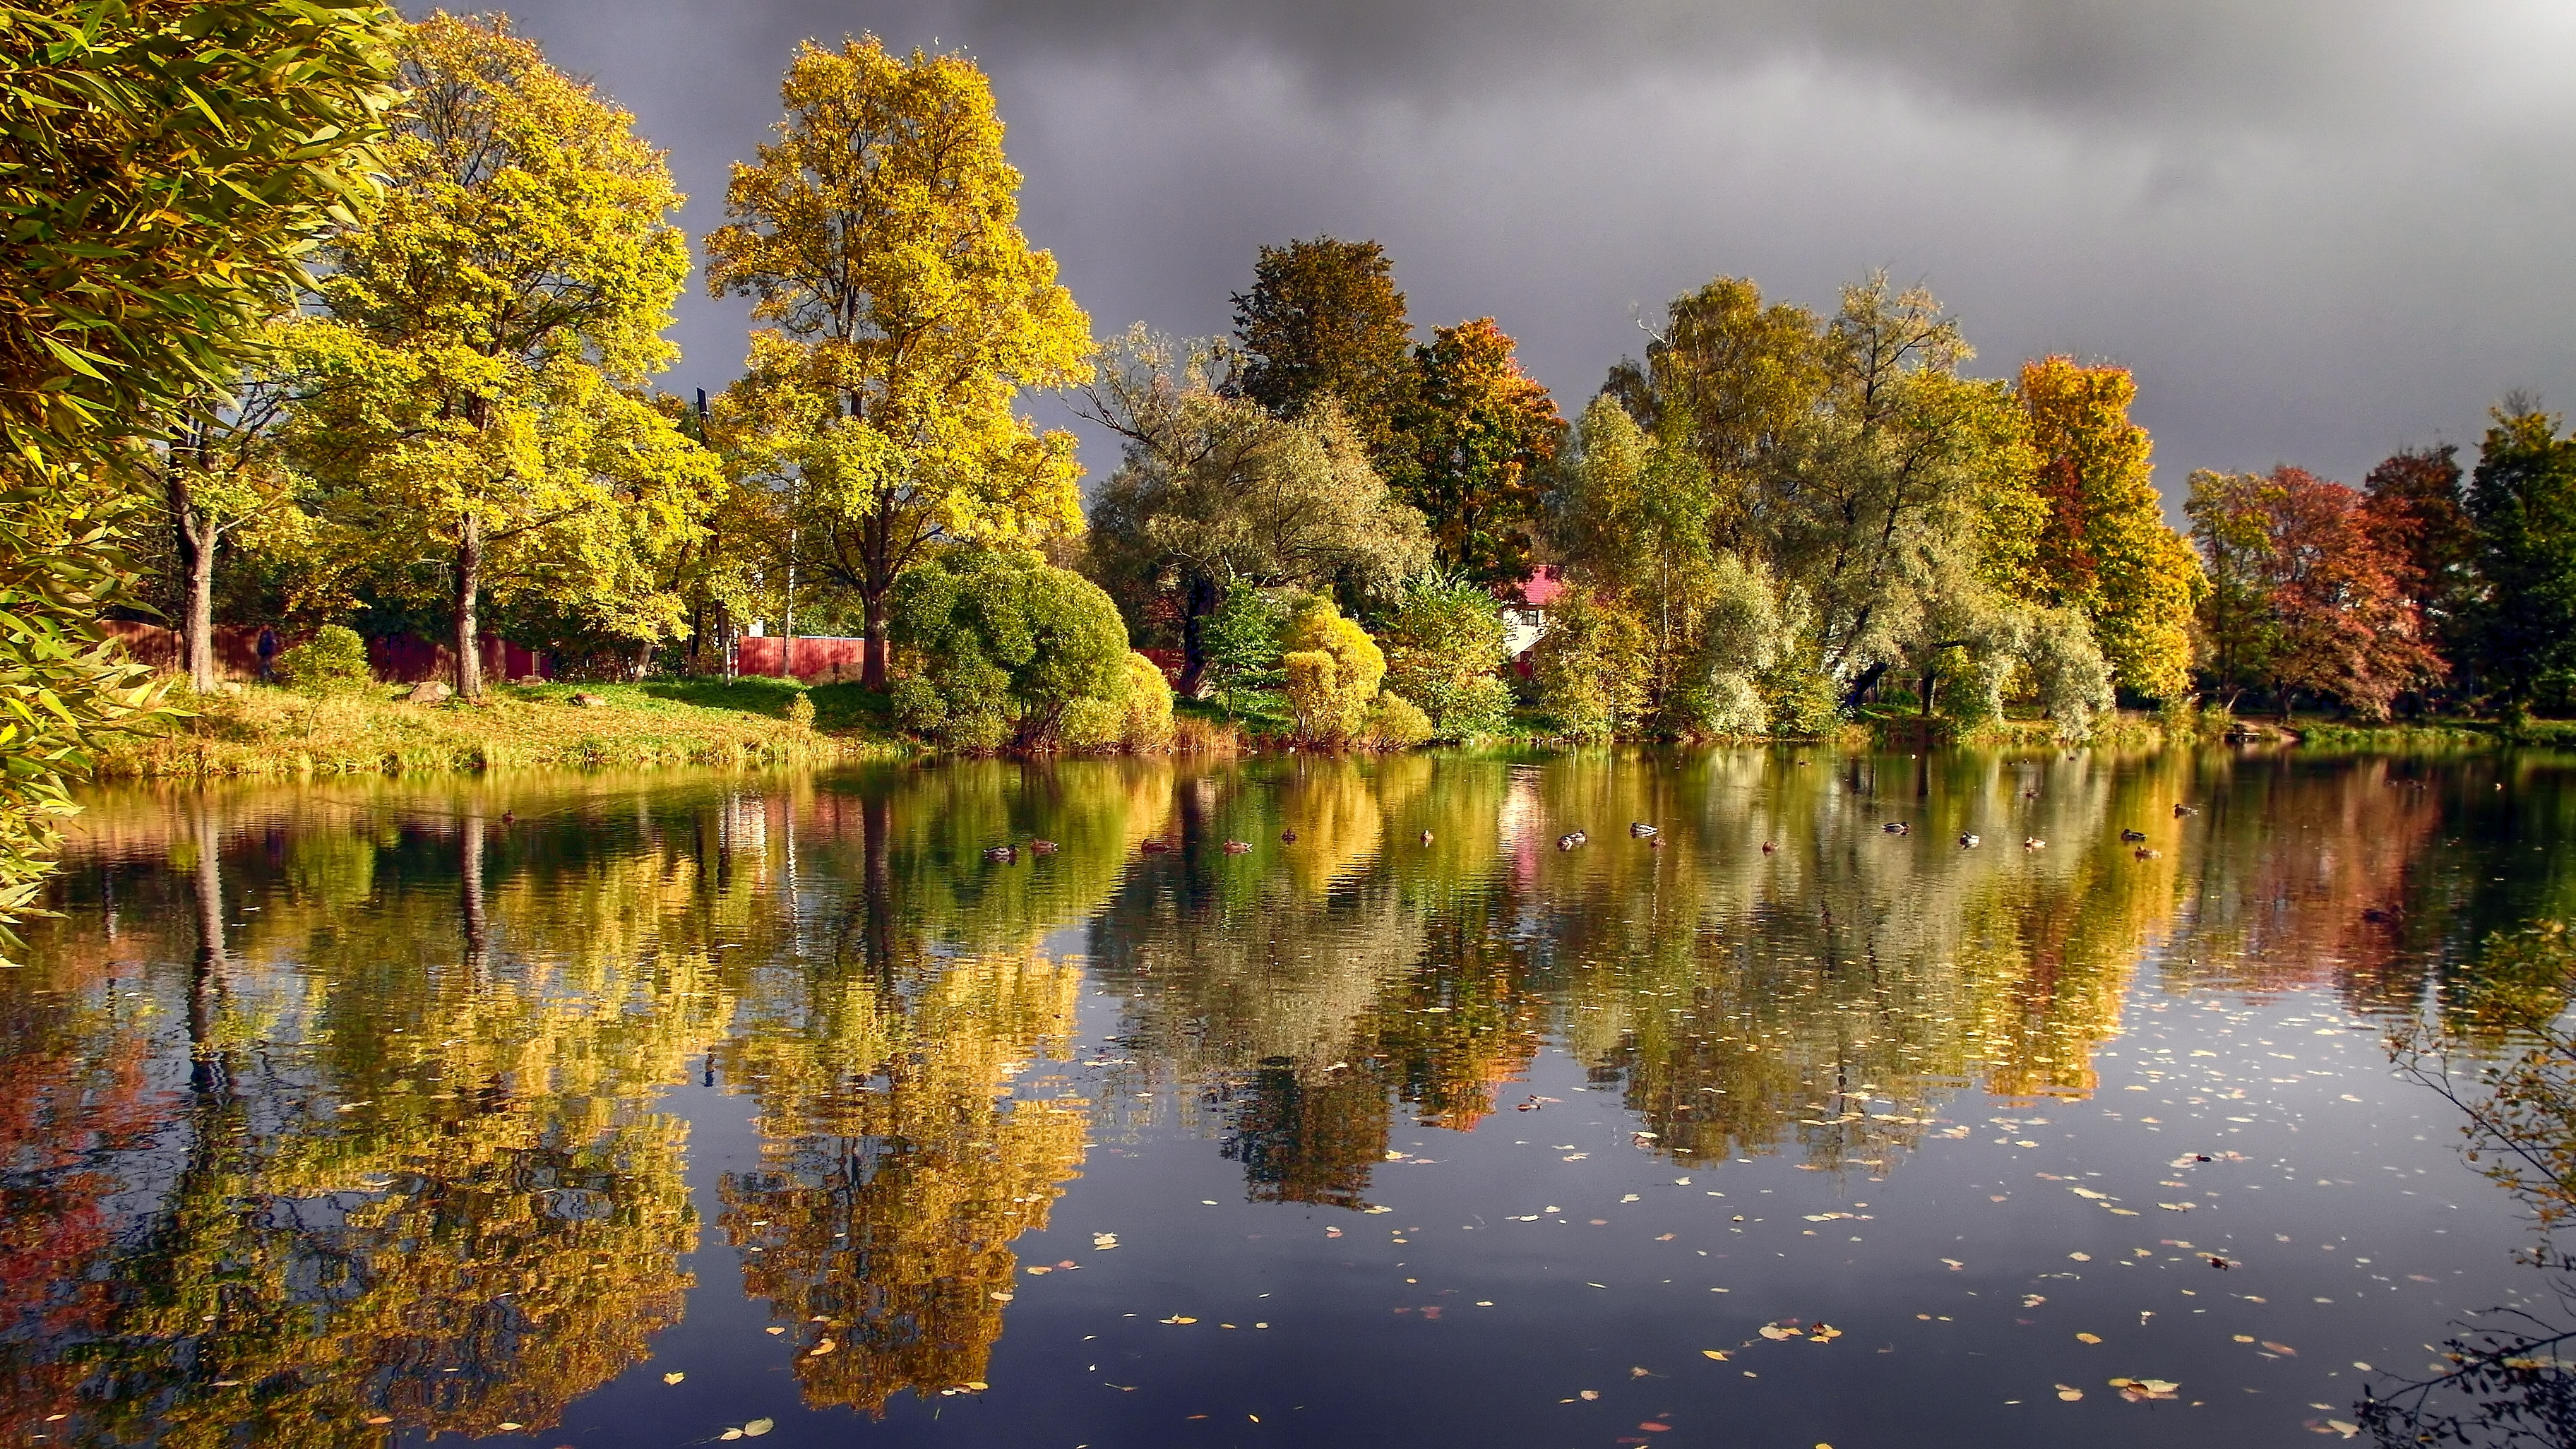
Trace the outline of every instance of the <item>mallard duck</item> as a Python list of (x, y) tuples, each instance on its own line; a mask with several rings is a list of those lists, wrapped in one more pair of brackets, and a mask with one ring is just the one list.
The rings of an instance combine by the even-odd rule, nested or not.
[(982, 854), (986, 860), (1001, 863), (1012, 863), (1016, 861), (1018, 853), (1015, 845), (995, 845), (985, 849)]
[(1762, 853), (1767, 854), (1775, 853), (1777, 848), (1775, 842), (1766, 839), (1761, 846)]
[(2199, 813), (2198, 807), (2184, 803), (2177, 802), (2173, 807), (2173, 814), (2175, 818), (2185, 818)]
[(1562, 851), (1569, 851), (1585, 843), (1588, 838), (1583, 831), (1577, 830), (1561, 836), (1558, 842), (1558, 848)]
[(1435, 839), (1432, 831), (1426, 829), (1420, 832), (1420, 843), (1425, 846), (1431, 845)]
[(2155, 849), (2144, 847), (2138, 847), (2133, 852), (2134, 857), (2141, 862), (2160, 858), (2161, 852)]
[(2144, 832), (2133, 829), (2124, 828), (2120, 833), (2120, 839), (2124, 842), (2140, 842), (2146, 840), (2147, 836)]
[(1901, 821), (1892, 821), (1882, 825), (1883, 832), (1895, 835), (1903, 835), (1910, 834), (1910, 823)]
[(1633, 837), (1644, 839), (1656, 837), (1659, 833), (1658, 827), (1642, 822), (1632, 822), (1629, 828)]
[(1165, 840), (1150, 838), (1143, 841), (1140, 848), (1145, 853), (1168, 853), (1174, 849), (1173, 844)]
[(1286, 843), (1295, 843), (1299, 838), (1297, 832), (1292, 828), (1283, 830), (1280, 839)]
[(2034, 851), (2044, 848), (2046, 844), (2044, 839), (2036, 837), (2026, 837), (2022, 844), (2025, 851)]
[(1042, 855), (1051, 855), (1057, 852), (1058, 848), (1057, 843), (1050, 840), (1040, 839), (1033, 839), (1029, 848), (1033, 854)]
[(1248, 842), (1233, 840), (1226, 840), (1223, 845), (1223, 850), (1228, 854), (1239, 854), (1248, 853), (1252, 847)]
[(1981, 845), (1981, 837), (1975, 833), (1962, 832), (1958, 837), (1958, 843), (1961, 848), (1976, 848)]

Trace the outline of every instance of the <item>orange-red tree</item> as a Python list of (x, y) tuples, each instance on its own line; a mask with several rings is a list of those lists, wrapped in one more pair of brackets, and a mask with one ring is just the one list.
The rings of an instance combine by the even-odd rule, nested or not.
[(1415, 348), (1416, 386), (1396, 420), (1395, 458), (1387, 479), (1397, 496), (1421, 512), (1431, 526), (1440, 565), (1480, 583), (1509, 585), (1528, 575), (1532, 526), (1541, 504), (1537, 473), (1557, 452), (1566, 426), (1546, 388), (1520, 370), (1512, 340), (1489, 316), (1435, 329), (1431, 343)]

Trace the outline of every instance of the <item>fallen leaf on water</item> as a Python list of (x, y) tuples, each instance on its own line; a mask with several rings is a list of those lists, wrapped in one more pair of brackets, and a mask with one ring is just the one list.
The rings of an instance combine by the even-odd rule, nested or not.
[(2072, 1260), (2080, 1262), (2088, 1262), (2092, 1259), (2090, 1254), (2078, 1251), (2069, 1253), (2068, 1257)]
[(2075, 1336), (2078, 1341), (2088, 1344), (2098, 1344), (2103, 1341), (2098, 1335), (2088, 1332), (2079, 1332)]
[(2297, 1351), (2293, 1348), (2284, 1344), (2271, 1341), (2262, 1341), (2262, 1347), (2266, 1349), (2285, 1356), (2297, 1357)]
[(1159, 1321), (1166, 1324), (1183, 1325), (1194, 1324), (1198, 1320), (1194, 1317), (1181, 1315), (1176, 1315)]
[(1337, 1238), (1343, 1235), (1339, 1228), (1328, 1227), (1325, 1231), (1325, 1235), (1329, 1238)]
[(971, 1392), (982, 1392), (987, 1390), (989, 1386), (985, 1381), (966, 1381), (959, 1387)]
[(663, 1374), (662, 1379), (666, 1385), (675, 1385), (683, 1381), (685, 1377), (685, 1371), (673, 1371)]
[(1662, 1432), (1669, 1431), (1672, 1425), (1650, 1421), (1644, 1421), (1637, 1426), (1640, 1430), (1648, 1432)]
[(1023, 1270), (1032, 1275), (1042, 1276), (1054, 1271), (1050, 1266), (1032, 1266)]
[(1778, 1341), (1800, 1336), (1798, 1330), (1773, 1324), (1762, 1326), (1758, 1331), (1763, 1338)]
[(752, 1420), (742, 1426), (742, 1435), (747, 1438), (763, 1436), (772, 1431), (775, 1426), (772, 1419), (764, 1417)]
[(997, 1302), (1008, 1303), (1013, 1301), (1015, 1296), (1012, 1292), (995, 1290), (989, 1293), (990, 1298)]
[(1710, 1349), (1702, 1351), (1703, 1355), (1710, 1359), (1721, 1362), (1729, 1360), (1731, 1356), (1728, 1351)]
[(2079, 1388), (2061, 1384), (2056, 1385), (2057, 1396), (2062, 1400), (2070, 1402), (2079, 1401), (2083, 1398), (2083, 1391)]
[(364, 1421), (371, 1425), (382, 1425), (389, 1424), (393, 1421), (390, 1416), (371, 1416)]
[(1650, 1376), (1650, 1371), (1643, 1367), (1632, 1367), (1631, 1372), (1632, 1379)]
[(1819, 1321), (1809, 1336), (1809, 1342), (1824, 1343), (1844, 1335), (1843, 1331)]
[(767, 1334), (775, 1336), (783, 1334), (786, 1330), (780, 1326), (771, 1326), (764, 1330)]
[(837, 1341), (831, 1338), (825, 1338), (807, 1353), (808, 1358), (828, 1355), (837, 1349)]
[(1938, 1261), (1943, 1262), (1952, 1271), (1961, 1271), (1965, 1265), (1959, 1260), (1943, 1258)]
[(1597, 1400), (1600, 1396), (1597, 1390), (1586, 1389), (1579, 1391), (1578, 1397), (1587, 1401)]

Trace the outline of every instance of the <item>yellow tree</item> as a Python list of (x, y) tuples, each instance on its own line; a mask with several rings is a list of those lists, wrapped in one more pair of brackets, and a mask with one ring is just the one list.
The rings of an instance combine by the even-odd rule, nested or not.
[(2166, 520), (2152, 480), (2149, 434), (2127, 417), (2137, 386), (2127, 369), (2112, 365), (2084, 366), (2065, 356), (2053, 356), (2024, 364), (2019, 387), (2039, 463), (2038, 486), (2052, 513), (2038, 550), (2038, 570), (2054, 603), (2086, 613), (2119, 683), (2150, 697), (2175, 698), (2187, 688), (2193, 614), (2207, 583), (2195, 553)]
[(405, 32), (400, 49), (405, 102), (386, 150), (391, 193), (379, 216), (339, 237), (321, 297), (347, 336), (327, 366), (340, 372), (306, 437), (354, 551), (404, 567), (426, 550), (446, 576), (459, 693), (480, 694), (480, 611), (488, 595), (518, 591), (566, 600), (608, 632), (650, 638), (677, 626), (677, 603), (655, 595), (637, 558), (690, 533), (718, 484), (712, 459), (634, 391), (676, 355), (662, 335), (689, 266), (686, 239), (666, 218), (680, 202), (663, 158), (633, 133), (630, 116), (547, 64), (538, 48), (506, 27), (438, 14)]
[(831, 50), (807, 43), (790, 64), (781, 89), (787, 113), (756, 163), (737, 163), (728, 190), (728, 224), (707, 238), (710, 292), (752, 296), (755, 318), (776, 328), (754, 337), (751, 371), (733, 398), (750, 458), (763, 460), (796, 497), (798, 556), (860, 600), (865, 630), (864, 679), (872, 689), (886, 685), (886, 600), (896, 578), (928, 549), (948, 541), (1033, 542), (1080, 528), (1078, 477), (1068, 433), (1040, 433), (1011, 407), (1019, 388), (1067, 386), (1089, 378), (1089, 322), (1057, 280), (1053, 257), (1030, 247), (1015, 223), (1018, 174), (1003, 158), (1003, 131), (986, 77), (963, 55), (893, 55), (872, 36)]

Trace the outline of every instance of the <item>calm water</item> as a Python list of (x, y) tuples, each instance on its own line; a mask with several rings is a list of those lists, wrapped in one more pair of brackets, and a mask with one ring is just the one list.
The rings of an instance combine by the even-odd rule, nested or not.
[[(472, 1437), (499, 1443), (1076, 1446), (2265, 1444), (2338, 1427), (2374, 1373), (2415, 1372), (2462, 1313), (2544, 1295), (2516, 1204), (2459, 1160), (2457, 1109), (2391, 1071), (2382, 1032), (2455, 984), (2485, 932), (2570, 907), (2576, 782), (2562, 761), (1775, 753), (937, 767), (823, 776), (388, 783), (98, 796), (27, 966), (0, 974), (0, 1425), (19, 1443), (319, 1446)], [(2170, 1380), (2173, 1397), (2133, 1402), (2110, 1379)]]

